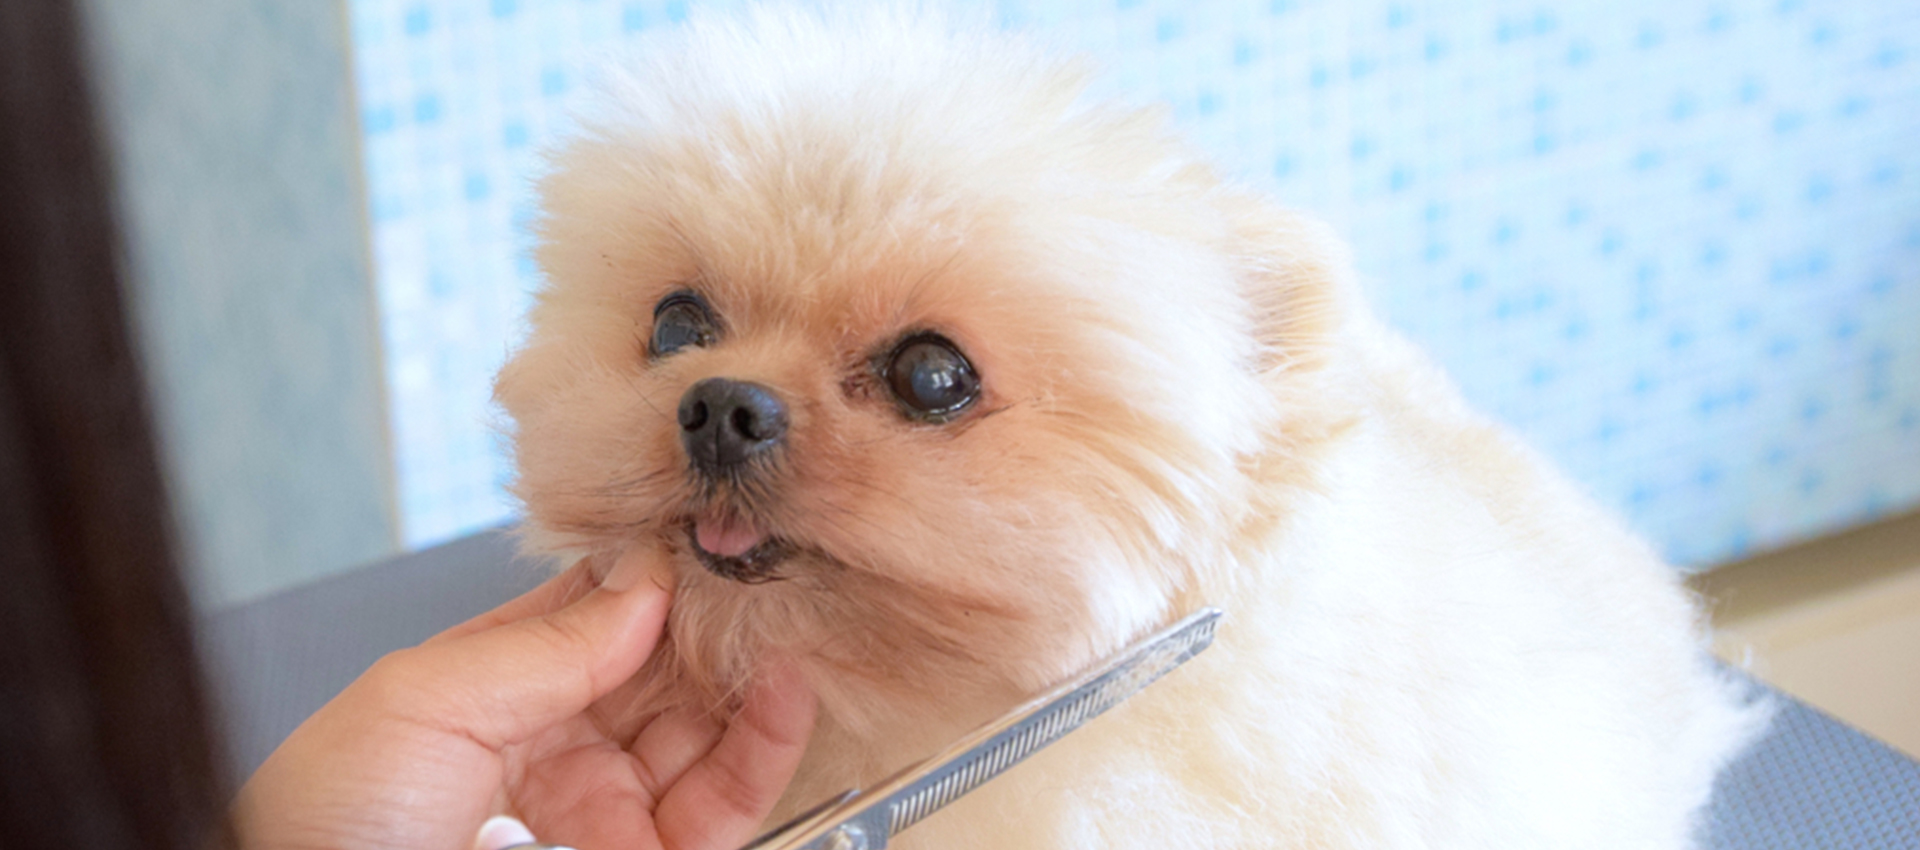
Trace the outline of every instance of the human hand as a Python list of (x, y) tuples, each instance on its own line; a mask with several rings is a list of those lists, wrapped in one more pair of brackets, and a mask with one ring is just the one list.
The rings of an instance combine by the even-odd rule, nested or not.
[(658, 553), (642, 550), (624, 555), (596, 588), (583, 566), (415, 648), (387, 655), (295, 731), (245, 785), (235, 808), (242, 846), (254, 850), (369, 848), (468, 850), (486, 817), (503, 810), (518, 814), (543, 841), (589, 850), (644, 848), (732, 850), (750, 839), (793, 775), (812, 727), (815, 699), (790, 669), (772, 669), (749, 688), (742, 711), (726, 723), (703, 716), (664, 714), (627, 738), (601, 717), (596, 703), (636, 673), (661, 636), (671, 595), (658, 578)]

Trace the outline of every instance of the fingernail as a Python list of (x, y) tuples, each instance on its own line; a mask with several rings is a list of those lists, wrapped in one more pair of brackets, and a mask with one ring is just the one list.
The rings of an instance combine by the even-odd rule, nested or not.
[(509, 816), (497, 815), (484, 822), (479, 831), (474, 844), (475, 850), (503, 850), (519, 845), (533, 844), (535, 840), (529, 829), (521, 821)]

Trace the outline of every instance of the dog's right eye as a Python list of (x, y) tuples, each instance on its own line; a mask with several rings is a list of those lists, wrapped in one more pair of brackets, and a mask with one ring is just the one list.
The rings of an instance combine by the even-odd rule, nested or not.
[(717, 324), (709, 307), (696, 293), (684, 290), (669, 295), (656, 306), (650, 348), (652, 356), (665, 356), (688, 346), (706, 346), (711, 344), (717, 336)]
[(948, 421), (973, 404), (980, 395), (980, 381), (971, 364), (952, 342), (935, 334), (924, 333), (911, 336), (896, 347), (882, 368), (882, 373), (903, 409), (912, 418), (935, 423)]

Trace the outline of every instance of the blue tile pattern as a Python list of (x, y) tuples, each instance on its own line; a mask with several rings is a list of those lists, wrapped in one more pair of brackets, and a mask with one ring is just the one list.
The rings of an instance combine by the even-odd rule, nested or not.
[[(1321, 212), (1351, 237), (1376, 305), (1449, 367), (1474, 402), (1509, 422), (1683, 564), (1705, 564), (1920, 504), (1920, 6), (1905, 2), (1722, 2), (1715, 0), (1535, 2), (1002, 0), (991, 8), (1004, 23), (1090, 53), (1109, 69), (1101, 91), (1133, 101), (1168, 103), (1181, 130), (1231, 170), (1292, 204)], [(488, 423), (487, 380), (511, 342), (536, 273), (527, 260), (528, 174), (583, 72), (638, 32), (685, 18), (686, 1), (355, 0), (351, 3), (407, 539), (419, 545), (502, 518), (511, 510), (496, 490), (507, 468)]]

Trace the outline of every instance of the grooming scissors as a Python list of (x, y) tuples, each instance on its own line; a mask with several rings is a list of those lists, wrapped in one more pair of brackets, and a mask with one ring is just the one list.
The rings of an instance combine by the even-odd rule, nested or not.
[(1132, 645), (1074, 679), (983, 726), (933, 756), (885, 779), (871, 788), (846, 790), (760, 837), (740, 850), (883, 850), (892, 837), (1136, 693), (1211, 645), (1221, 611), (1209, 606)]

